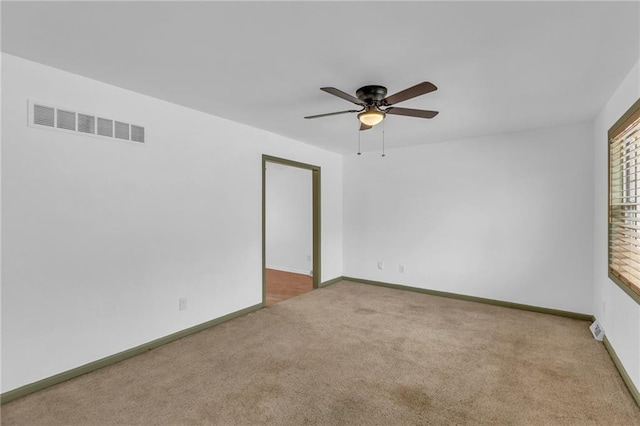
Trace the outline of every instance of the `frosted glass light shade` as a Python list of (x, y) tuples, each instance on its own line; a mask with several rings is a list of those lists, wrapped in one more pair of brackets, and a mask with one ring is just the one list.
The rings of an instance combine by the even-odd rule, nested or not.
[(385, 113), (381, 111), (374, 109), (370, 109), (358, 114), (358, 118), (360, 122), (366, 125), (370, 126), (374, 126), (380, 123), (385, 117)]

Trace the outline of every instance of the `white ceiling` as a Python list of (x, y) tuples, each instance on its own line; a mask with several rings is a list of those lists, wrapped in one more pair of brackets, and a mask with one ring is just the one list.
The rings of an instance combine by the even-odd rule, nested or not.
[[(439, 110), (440, 114), (431, 120), (390, 115), (384, 122), (387, 147), (414, 145), (592, 119), (640, 56), (640, 2), (347, 2), (10, 2), (2, 1), (2, 50), (8, 53), (313, 144), (340, 153), (356, 152), (358, 122), (354, 114), (307, 120), (303, 116), (350, 109), (355, 105), (320, 91), (319, 87), (332, 86), (352, 94), (363, 84), (385, 85), (391, 94), (425, 80), (437, 85), (440, 90), (397, 105), (403, 107)], [(381, 126), (362, 133), (363, 143), (377, 150)]]

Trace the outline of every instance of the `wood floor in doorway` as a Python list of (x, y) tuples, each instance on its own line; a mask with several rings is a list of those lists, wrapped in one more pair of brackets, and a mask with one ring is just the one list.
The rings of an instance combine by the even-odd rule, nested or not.
[(312, 277), (308, 275), (288, 272), (271, 269), (266, 269), (266, 306), (271, 306), (277, 303), (313, 290), (313, 286)]

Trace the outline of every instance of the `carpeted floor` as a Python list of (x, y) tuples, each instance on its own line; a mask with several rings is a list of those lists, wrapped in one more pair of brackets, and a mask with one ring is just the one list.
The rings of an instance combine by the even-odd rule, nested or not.
[(426, 424), (557, 425), (640, 425), (640, 410), (630, 395), (602, 344), (592, 340), (587, 322), (343, 281), (280, 303), (162, 347), (2, 406), (2, 425), (178, 425), (189, 424), (242, 425), (422, 425)]

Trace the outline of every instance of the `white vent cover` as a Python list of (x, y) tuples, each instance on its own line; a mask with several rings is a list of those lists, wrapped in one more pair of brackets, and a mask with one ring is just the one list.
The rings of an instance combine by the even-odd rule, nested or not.
[(115, 124), (115, 137), (121, 139), (129, 140), (129, 124), (118, 121), (116, 121)]
[(145, 136), (144, 131), (144, 127), (139, 126), (131, 124), (131, 140), (137, 142), (144, 142), (144, 138)]
[(33, 105), (33, 108), (29, 108), (33, 111), (33, 120), (34, 124), (51, 127), (54, 127), (55, 119), (55, 108), (38, 105)]
[(77, 130), (84, 133), (95, 134), (95, 117), (90, 115), (79, 113), (78, 116), (78, 126)]
[(605, 334), (604, 331), (598, 321), (596, 319), (590, 327), (590, 329), (593, 335), (596, 340), (601, 341), (603, 340)]
[(67, 132), (87, 134), (101, 137), (112, 138), (140, 143), (145, 143), (145, 127), (124, 121), (119, 121), (109, 118), (101, 117), (95, 114), (90, 114), (74, 111), (68, 108), (52, 106), (48, 104), (29, 100), (29, 126), (45, 128), (52, 130), (59, 130)]
[(113, 120), (109, 120), (104, 118), (98, 117), (97, 122), (98, 120), (98, 134), (103, 136), (112, 137), (113, 137)]
[(76, 114), (73, 112), (57, 109), (57, 127), (61, 129), (65, 129), (75, 131), (76, 129)]

